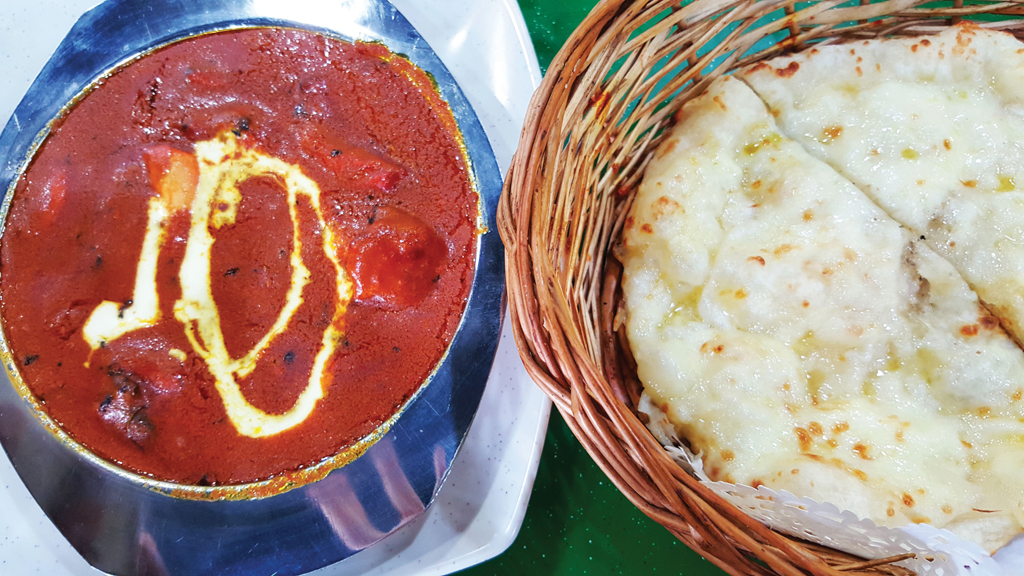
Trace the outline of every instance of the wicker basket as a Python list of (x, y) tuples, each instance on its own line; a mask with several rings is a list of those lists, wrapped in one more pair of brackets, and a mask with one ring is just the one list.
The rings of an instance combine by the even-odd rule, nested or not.
[(910, 571), (888, 564), (907, 556), (868, 562), (771, 531), (721, 499), (674, 463), (636, 415), (640, 388), (622, 327), (615, 320), (619, 307), (621, 266), (611, 255), (644, 168), (683, 103), (701, 93), (713, 79), (736, 68), (811, 44), (886, 36), (936, 33), (966, 16), (993, 15), (1004, 18), (982, 18), (984, 26), (1024, 34), (1022, 0), (919, 9), (922, 0), (894, 0), (857, 6), (837, 0), (824, 0), (796, 10), (792, 0), (695, 0), (688, 4), (664, 0), (605, 0), (592, 11), (557, 55), (532, 100), (517, 152), (508, 173), (497, 220), (505, 244), (511, 319), (520, 353), (531, 376), (545, 391), (594, 460), (632, 502), (693, 549), (730, 574), (906, 574)]

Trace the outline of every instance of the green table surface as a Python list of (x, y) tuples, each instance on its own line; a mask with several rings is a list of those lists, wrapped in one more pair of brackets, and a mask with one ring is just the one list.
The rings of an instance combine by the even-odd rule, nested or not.
[[(582, 575), (655, 574), (697, 576), (725, 574), (674, 538), (668, 531), (639, 511), (610, 482), (574, 437), (557, 411), (553, 411), (535, 484), (521, 531), (511, 547), (499, 557), (460, 573), (467, 576)], [(543, 71), (567, 38), (595, 4), (595, 0), (519, 0)]]

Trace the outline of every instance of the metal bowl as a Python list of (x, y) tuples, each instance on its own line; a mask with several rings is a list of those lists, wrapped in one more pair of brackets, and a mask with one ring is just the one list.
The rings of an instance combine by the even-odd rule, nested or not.
[(209, 31), (252, 26), (287, 26), (319, 32), (348, 41), (378, 41), (433, 75), (462, 132), (480, 202), (482, 233), (478, 236), (476, 268), (472, 290), (460, 326), (442, 362), (400, 413), (387, 432), (367, 439), (368, 450), (346, 466), (340, 458), (317, 466), (312, 475), (325, 478), (290, 490), (281, 481), (229, 488), (202, 489), (155, 481), (123, 470), (92, 455), (60, 430), (35, 402), (18, 391), (16, 373), (7, 354), (5, 382), (0, 384), (0, 440), (18, 473), (47, 516), (91, 565), (113, 574), (299, 574), (336, 562), (364, 549), (421, 514), (435, 497), (475, 414), (497, 347), (504, 293), (503, 252), (493, 221), (501, 183), (495, 159), (480, 123), (451, 75), (415, 29), (385, 0), (357, 0), (328, 5), (314, 0), (111, 0), (85, 14), (70, 31), (23, 98), (0, 136), (0, 190), (5, 190), (3, 219), (16, 181), (56, 115), (97, 78), (157, 46)]

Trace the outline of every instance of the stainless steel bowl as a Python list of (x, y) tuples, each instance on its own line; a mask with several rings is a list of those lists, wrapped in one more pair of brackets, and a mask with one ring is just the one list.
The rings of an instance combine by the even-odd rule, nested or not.
[[(346, 40), (379, 41), (434, 76), (461, 129), (479, 195), (484, 233), (479, 236), (474, 284), (462, 321), (443, 361), (389, 429), (355, 461), (331, 471), (322, 480), (283, 492), (284, 486), (267, 483), (221, 491), (177, 486), (131, 474), (97, 458), (65, 435), (30, 398), (23, 397), (10, 378), (17, 372), (9, 364), (0, 386), (0, 441), (32, 495), (61, 532), (92, 566), (113, 574), (299, 574), (336, 562), (364, 549), (422, 513), (436, 495), (475, 414), (497, 346), (504, 297), (503, 255), (494, 220), (501, 182), (494, 156), (482, 127), (451, 75), (417, 32), (386, 0), (355, 0), (336, 4), (307, 0), (110, 0), (84, 15), (67, 35), (20, 103), (0, 136), (0, 190), (6, 190), (3, 218), (16, 180), (55, 116), (98, 77), (154, 47), (200, 33), (244, 26), (289, 26), (320, 32)], [(322, 473), (342, 463), (335, 461), (319, 469)], [(269, 491), (277, 494), (260, 499), (251, 496)], [(195, 500), (204, 496), (222, 496), (219, 500)]]

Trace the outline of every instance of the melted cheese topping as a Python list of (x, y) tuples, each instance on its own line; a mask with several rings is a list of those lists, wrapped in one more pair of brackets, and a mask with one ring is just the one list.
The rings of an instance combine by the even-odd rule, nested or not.
[[(781, 130), (805, 146), (811, 154), (831, 165), (956, 267), (1019, 341), (1024, 335), (1024, 198), (1024, 45), (1007, 33), (990, 32), (965, 23), (934, 36), (825, 47), (745, 70), (742, 76), (777, 114)], [(776, 69), (789, 66), (796, 73), (778, 74)]]
[(982, 421), (1000, 426), (1004, 434), (1024, 434), (1024, 403), (1017, 401), (1024, 387), (1024, 355), (1002, 330), (951, 265), (885, 213), (851, 183), (782, 134), (756, 95), (739, 81), (726, 78), (684, 108), (684, 117), (650, 164), (625, 226), (623, 256), (630, 342), (647, 395), (703, 457), (711, 478), (781, 489), (835, 504), (886, 526), (923, 521), (946, 527), (967, 526), (984, 510), (998, 510), (999, 523), (1010, 527), (994, 536), (966, 527), (960, 533), (991, 548), (1024, 526), (1024, 482), (996, 471), (1008, 451), (1019, 461), (1024, 451), (995, 441)]
[[(195, 150), (199, 167), (199, 181), (191, 207), (191, 225), (179, 276), (183, 296), (174, 305), (175, 316), (183, 325), (192, 348), (205, 362), (215, 380), (229, 420), (241, 435), (252, 437), (271, 436), (300, 424), (309, 416), (323, 395), (322, 380), (326, 365), (342, 335), (340, 326), (353, 292), (353, 283), (337, 258), (334, 233), (324, 220), (319, 201), (320, 190), (314, 181), (305, 176), (299, 167), (240, 145), (232, 132), (225, 132), (212, 140), (196, 143)], [(238, 186), (247, 179), (270, 175), (280, 180), (286, 191), (293, 228), (293, 238), (290, 262), (292, 273), (284, 304), (270, 330), (241, 358), (232, 358), (227, 350), (216, 304), (213, 297), (210, 267), (214, 239), (209, 226), (217, 228), (234, 223), (242, 196)], [(236, 380), (252, 373), (262, 354), (276, 337), (286, 330), (293, 315), (302, 303), (303, 290), (311, 276), (303, 262), (298, 203), (300, 195), (305, 196), (317, 216), (325, 254), (336, 269), (338, 297), (331, 324), (324, 332), (307, 385), (291, 408), (282, 414), (270, 414), (255, 407), (244, 397)], [(148, 223), (138, 267), (132, 305), (124, 308), (113, 302), (104, 302), (93, 311), (83, 330), (84, 338), (94, 350), (127, 332), (155, 324), (160, 319), (156, 282), (157, 257), (163, 241), (168, 212), (164, 199), (154, 198), (150, 201)], [(172, 349), (171, 355), (183, 361), (184, 352)]]

